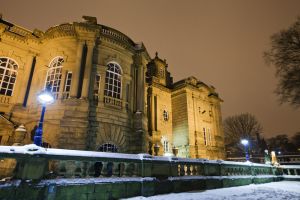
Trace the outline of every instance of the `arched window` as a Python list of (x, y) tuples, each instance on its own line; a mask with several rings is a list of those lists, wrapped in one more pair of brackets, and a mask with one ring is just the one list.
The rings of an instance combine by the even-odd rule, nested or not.
[(98, 149), (98, 151), (103, 152), (118, 152), (118, 149), (116, 145), (109, 143), (104, 143), (106, 144), (102, 144)]
[(107, 96), (115, 98), (121, 99), (121, 67), (116, 63), (108, 63), (107, 66), (105, 82), (105, 86), (104, 95)]
[(62, 74), (62, 70), (64, 59), (61, 57), (55, 57), (50, 63), (48, 73), (47, 71), (47, 76), (46, 80), (45, 87), (48, 85), (51, 85), (51, 91), (55, 97), (56, 98), (58, 98), (58, 94), (59, 94), (61, 80)]
[(13, 92), (14, 85), (16, 81), (18, 66), (18, 64), (13, 60), (9, 58), (4, 57), (0, 57), (0, 95), (12, 96)]
[(161, 141), (163, 145), (163, 147), (164, 153), (168, 153), (169, 151), (169, 142), (167, 137), (163, 136), (162, 135)]
[(168, 121), (169, 117), (169, 114), (167, 110), (164, 110), (163, 113), (163, 117), (164, 121)]

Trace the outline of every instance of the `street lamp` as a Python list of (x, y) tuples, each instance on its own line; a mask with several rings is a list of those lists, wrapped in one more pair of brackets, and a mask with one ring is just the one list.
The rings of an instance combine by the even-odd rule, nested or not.
[(249, 142), (249, 141), (245, 139), (242, 139), (241, 142), (242, 145), (243, 143), (245, 150), (245, 155), (246, 161), (250, 161), (249, 160), (248, 147), (247, 149)]
[(34, 144), (38, 146), (41, 146), (42, 144), (43, 124), (45, 111), (46, 109), (46, 105), (48, 105), (54, 102), (54, 97), (51, 92), (51, 86), (48, 85), (43, 91), (38, 94), (37, 98), (40, 104), (41, 102), (42, 106), (42, 110), (40, 119), (39, 124), (35, 132), (34, 140)]

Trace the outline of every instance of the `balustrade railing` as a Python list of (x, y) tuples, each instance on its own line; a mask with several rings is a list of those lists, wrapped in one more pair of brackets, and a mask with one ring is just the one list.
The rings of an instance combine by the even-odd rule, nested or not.
[[(194, 159), (190, 159), (174, 157), (165, 157), (153, 156), (146, 154), (130, 154), (112, 153), (44, 148), (38, 147), (34, 145), (27, 145), (25, 146), (0, 146), (0, 178), (5, 181), (8, 174), (2, 173), (10, 171), (10, 177), (6, 185), (6, 190), (11, 191), (12, 199), (17, 199), (13, 191), (18, 191), (23, 194), (22, 187), (15, 186), (13, 182), (9, 181), (11, 178), (25, 180), (24, 183), (29, 183), (25, 188), (34, 191), (37, 187), (34, 183), (40, 184), (39, 188), (45, 188), (41, 194), (45, 193), (47, 197), (58, 196), (65, 196), (61, 199), (75, 199), (69, 197), (68, 194), (81, 195), (85, 195), (86, 188), (90, 188), (90, 195), (95, 195), (99, 196), (109, 194), (105, 199), (111, 199), (111, 195), (115, 195), (116, 199), (123, 197), (138, 196), (138, 195), (149, 196), (156, 194), (194, 190), (236, 186), (254, 183), (262, 183), (283, 180), (300, 180), (300, 166), (276, 166), (243, 162), (236, 162), (216, 160)], [(134, 188), (132, 192), (125, 189), (120, 193), (116, 192), (120, 190), (120, 184), (115, 184), (117, 180), (122, 186), (122, 188)], [(66, 195), (58, 192), (57, 194), (48, 191), (61, 191), (66, 191)], [(40, 181), (32, 181), (30, 180), (44, 179)], [(42, 199), (41, 196), (35, 199)], [(78, 185), (79, 182), (83, 184)]]
[[(300, 166), (281, 166), (277, 167), (269, 165), (243, 162), (245, 163), (217, 160), (191, 159), (172, 157), (156, 157), (146, 154), (126, 154), (98, 152), (69, 150), (57, 149), (47, 149), (31, 145), (24, 146), (0, 146), (0, 159), (15, 159), (17, 163), (17, 172), (15, 176), (21, 178), (25, 177), (34, 179), (37, 178), (77, 178), (100, 177), (157, 177), (162, 178), (188, 176), (220, 176), (224, 177), (229, 176), (250, 176), (281, 175), (300, 175)], [(0, 171), (3, 166), (4, 162), (0, 162)], [(39, 165), (40, 168), (35, 167)], [(35, 170), (30, 171), (31, 168)]]
[(107, 96), (104, 96), (104, 103), (107, 105), (112, 106), (118, 108), (122, 108), (122, 100)]
[(278, 167), (278, 170), (280, 170), (280, 173), (285, 176), (287, 175), (290, 176), (290, 175), (295, 176), (300, 176), (300, 165), (282, 165)]
[(10, 104), (11, 100), (11, 96), (8, 96), (0, 95), (0, 103), (5, 104)]
[(120, 41), (124, 43), (126, 43), (133, 46), (135, 45), (133, 41), (128, 37), (124, 34), (118, 31), (108, 27), (104, 26), (102, 26), (102, 34), (110, 37)]

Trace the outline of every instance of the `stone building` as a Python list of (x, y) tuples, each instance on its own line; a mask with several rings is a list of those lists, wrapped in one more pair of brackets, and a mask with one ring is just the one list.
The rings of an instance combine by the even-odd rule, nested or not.
[(133, 42), (129, 37), (114, 29), (97, 23), (97, 18), (84, 16), (82, 22), (67, 23), (52, 27), (44, 32), (36, 29), (32, 31), (28, 30), (0, 18), (0, 139), (1, 145), (11, 145), (17, 141), (22, 144), (32, 143), (32, 139), (41, 113), (41, 106), (37, 101), (36, 95), (50, 83), (52, 92), (56, 99), (54, 103), (47, 106), (44, 125), (43, 146), (58, 148), (117, 152), (138, 153), (144, 152), (154, 154), (154, 146), (159, 147), (158, 155), (171, 155), (174, 147), (178, 148), (178, 156), (184, 157), (217, 159), (224, 158), (223, 131), (221, 125), (220, 99), (212, 86), (207, 85), (193, 77), (188, 78), (174, 83), (165, 60), (160, 59), (157, 54), (152, 60), (143, 44)]

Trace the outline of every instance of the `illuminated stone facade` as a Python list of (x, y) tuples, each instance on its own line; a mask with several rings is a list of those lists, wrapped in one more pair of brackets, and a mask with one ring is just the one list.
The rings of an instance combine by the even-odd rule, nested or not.
[[(44, 32), (38, 30), (30, 31), (1, 19), (0, 20), (0, 135), (1, 145), (11, 145), (17, 142), (22, 144), (31, 143), (41, 111), (41, 107), (36, 99), (37, 94), (44, 89), (47, 84), (52, 85), (52, 92), (57, 100), (46, 108), (43, 140), (45, 146), (49, 145), (54, 148), (139, 153), (144, 152), (154, 154), (154, 146), (159, 146), (158, 155), (171, 155), (175, 146), (179, 149), (178, 156), (184, 157), (218, 159), (224, 158), (223, 132), (221, 125), (220, 99), (212, 86), (207, 85), (193, 77), (174, 83), (168, 71), (166, 61), (159, 58), (157, 54), (152, 60), (142, 43), (135, 43), (129, 37), (118, 31), (103, 25), (97, 24), (97, 19), (93, 17), (84, 17), (84, 22), (78, 22), (63, 24), (50, 28)], [(22, 123), (27, 132), (15, 131)]]

